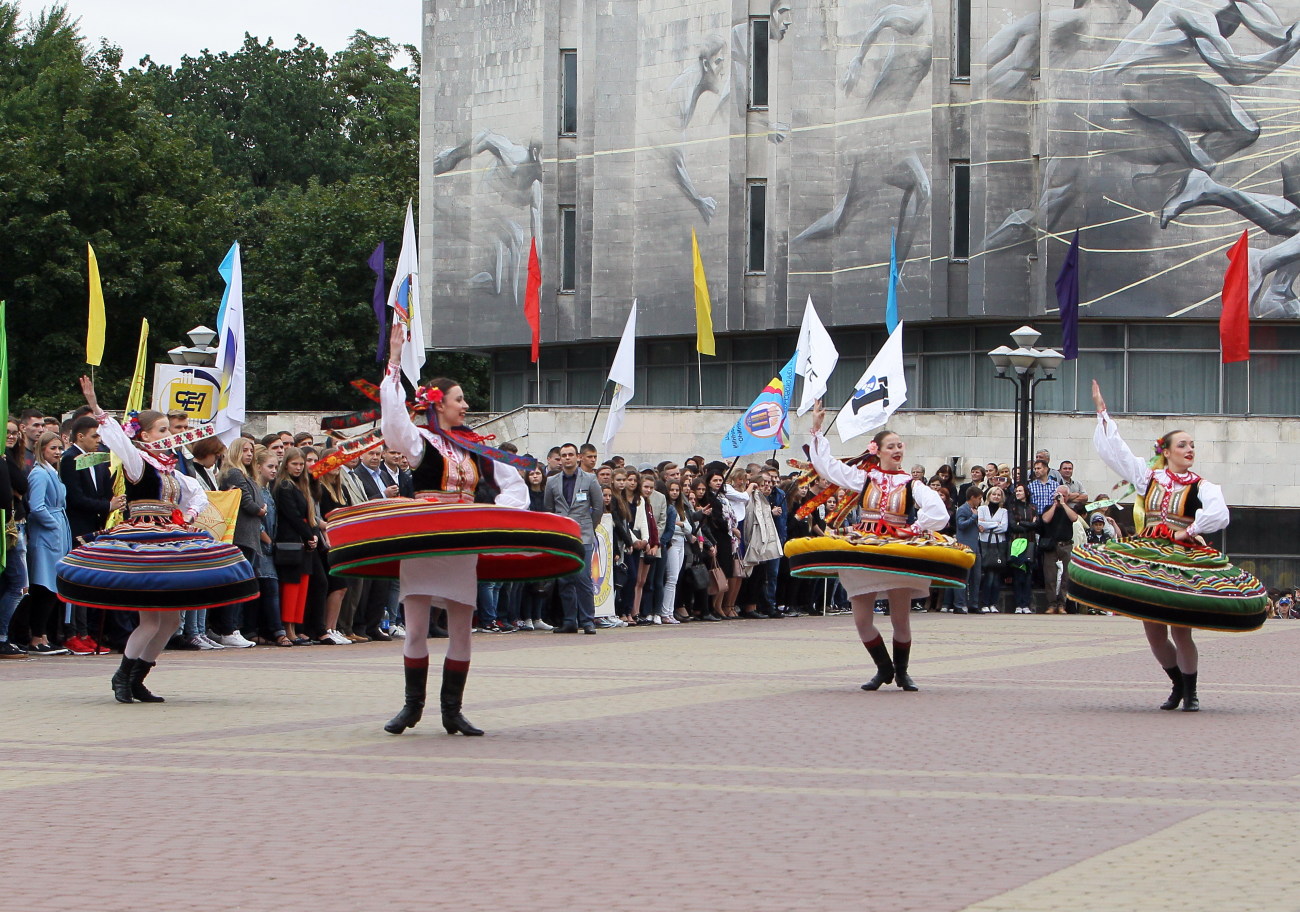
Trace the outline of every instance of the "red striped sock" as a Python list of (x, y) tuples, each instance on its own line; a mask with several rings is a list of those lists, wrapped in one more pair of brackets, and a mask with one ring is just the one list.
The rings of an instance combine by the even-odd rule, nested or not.
[(404, 666), (408, 668), (428, 668), (429, 664), (429, 658), (427, 654), (426, 656), (416, 658), (404, 656)]
[(878, 632), (875, 637), (869, 642), (863, 640), (863, 644), (868, 650), (876, 646), (883, 644), (883, 636)]
[(470, 665), (469, 660), (454, 660), (447, 657), (444, 661), (444, 670), (463, 672), (468, 672)]

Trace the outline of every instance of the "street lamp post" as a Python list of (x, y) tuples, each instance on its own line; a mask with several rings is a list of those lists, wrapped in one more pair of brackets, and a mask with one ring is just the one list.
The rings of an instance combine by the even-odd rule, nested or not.
[(1037, 385), (1042, 382), (1055, 379), (1064, 356), (1052, 349), (1038, 349), (1033, 346), (1042, 333), (1026, 325), (1009, 334), (1016, 345), (1015, 349), (1002, 345), (988, 353), (998, 377), (1013, 383), (1016, 389), (1015, 434), (1017, 445), (1016, 463), (1021, 469), (1021, 479), (1027, 481), (1030, 475), (1030, 457), (1033, 452), (1035, 411), (1034, 398)]

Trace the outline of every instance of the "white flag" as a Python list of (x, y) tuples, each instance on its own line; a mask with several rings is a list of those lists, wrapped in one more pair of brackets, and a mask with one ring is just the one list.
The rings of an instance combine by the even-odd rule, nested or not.
[(413, 386), (419, 386), (420, 373), (426, 359), (425, 343), (419, 299), (418, 250), (411, 203), (408, 201), (401, 249), (387, 300), (387, 306), (394, 309), (396, 316), (407, 328), (407, 338), (402, 354), (402, 371)]
[(902, 344), (903, 323), (899, 322), (880, 351), (855, 386), (853, 395), (839, 413), (836, 423), (841, 440), (846, 441), (884, 425), (888, 419), (906, 400), (906, 388)]
[(635, 390), (635, 331), (637, 303), (635, 298), (609, 374), (609, 380), (616, 384), (602, 438), (602, 450), (608, 451), (615, 436), (623, 423), (628, 402), (633, 398)]
[(796, 415), (802, 415), (814, 406), (816, 401), (825, 395), (829, 377), (837, 363), (839, 356), (831, 338), (821, 322), (809, 295), (798, 339), (797, 350), (796, 374), (804, 378), (802, 397)]
[(239, 244), (235, 241), (217, 270), (227, 284), (218, 314), (218, 339), (216, 363), (221, 372), (219, 397), (213, 423), (218, 438), (229, 446), (240, 434), (246, 417), (245, 342), (242, 290), (242, 268)]

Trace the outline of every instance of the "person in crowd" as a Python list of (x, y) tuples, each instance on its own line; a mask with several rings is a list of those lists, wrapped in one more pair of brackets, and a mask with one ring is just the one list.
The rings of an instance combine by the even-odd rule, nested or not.
[(622, 470), (614, 470), (610, 485), (601, 487), (605, 511), (612, 518), (612, 535), (611, 576), (615, 602), (614, 617), (597, 619), (597, 626), (611, 628), (628, 626), (632, 596), (631, 588), (628, 584), (629, 575), (627, 558), (634, 542), (630, 529), (631, 517), (622, 490), (625, 480), (625, 475)]
[[(1058, 486), (1046, 507), (1041, 511), (1038, 523), (1039, 538), (1038, 547), (1042, 563), (1048, 614), (1066, 614), (1066, 570), (1074, 545), (1074, 526), (1081, 519), (1067, 501), (1068, 491), (1062, 486)], [(1032, 493), (1034, 482), (1030, 482), (1030, 489)], [(1036, 461), (1036, 467), (1045, 464)]]
[(6, 563), (0, 574), (0, 659), (26, 659), (26, 648), (12, 641), (9, 635), (10, 623), (19, 604), (28, 593), (28, 574), (26, 556), (26, 513), (27, 475), (24, 465), (23, 446), (18, 422), (11, 418), (7, 420), (3, 461), (0, 465), (0, 507), (8, 521), (9, 528), (0, 532), (6, 535)]
[(653, 491), (653, 480), (638, 473), (627, 475), (625, 491), (629, 499), (629, 510), (633, 518), (632, 531), (634, 538), (634, 549), (638, 555), (636, 578), (630, 581), (634, 587), (631, 615), (632, 623), (638, 625), (652, 624), (652, 601), (643, 615), (641, 608), (645, 598), (647, 583), (653, 566), (658, 556), (659, 532), (650, 495)]
[[(389, 641), (393, 638), (381, 629), (383, 616), (392, 593), (392, 587), (388, 580), (364, 580), (358, 595), (352, 631), (348, 635), (354, 642)], [(386, 482), (380, 471), (383, 457), (379, 448), (364, 452), (353, 472), (356, 480), (360, 482), (368, 500), (372, 501), (398, 496), (399, 488)]]
[(297, 646), (309, 645), (310, 639), (301, 629), (305, 617), (309, 584), (316, 562), (313, 554), (320, 544), (320, 534), (315, 522), (316, 516), (315, 504), (311, 494), (304, 456), (300, 448), (290, 447), (285, 450), (273, 487), (277, 519), (275, 561), (280, 583), (281, 616), (289, 639)]
[(1195, 712), (1200, 708), (1197, 686), (1199, 658), (1192, 627), (1237, 631), (1256, 630), (1266, 619), (1267, 591), (1255, 576), (1230, 564), (1223, 555), (1205, 543), (1203, 536), (1226, 528), (1230, 516), (1221, 488), (1195, 473), (1196, 446), (1191, 434), (1173, 429), (1155, 441), (1155, 457), (1150, 464), (1133, 453), (1121, 436), (1115, 421), (1109, 414), (1099, 386), (1094, 379), (1091, 393), (1098, 417), (1093, 441), (1099, 456), (1110, 469), (1134, 486), (1145, 507), (1143, 528), (1130, 539), (1081, 547), (1069, 570), (1081, 603), (1141, 619), (1150, 649), (1174, 685), (1161, 709)]
[[(139, 612), (139, 623), (125, 643), (122, 663), (110, 682), (117, 702), (163, 702), (143, 684), (166, 643), (178, 627), (180, 610), (213, 608), (257, 598), (258, 587), (252, 568), (235, 546), (214, 541), (210, 535), (189, 526), (207, 504), (206, 495), (195, 481), (179, 471), (176, 455), (154, 445), (168, 435), (168, 420), (163, 414), (150, 410), (139, 412), (125, 427), (100, 409), (92, 380), (82, 376), (81, 389), (99, 425), (102, 442), (120, 459), (126, 484), (127, 519), (96, 540), (74, 549), (58, 566), (58, 591), (63, 600), (95, 608)], [(136, 561), (123, 558), (127, 554), (139, 555)]]
[(1032, 502), (1040, 515), (1046, 511), (1056, 499), (1058, 484), (1052, 482), (1050, 476), (1052, 471), (1048, 462), (1042, 459), (1035, 459), (1032, 465), (1032, 476), (1027, 485)]
[(1005, 506), (1005, 494), (1003, 488), (995, 485), (989, 489), (986, 502), (979, 507), (978, 516), (981, 581), (980, 597), (976, 603), (982, 613), (1000, 613), (1003, 577), (1007, 568), (1008, 552), (1006, 537), (1009, 524), (1009, 513)]
[[(876, 433), (857, 466), (834, 459), (822, 430), (826, 413), (820, 399), (814, 407), (809, 453), (819, 478), (848, 492), (860, 492), (862, 543), (851, 545), (878, 562), (900, 540), (932, 541), (947, 554), (951, 547), (961, 548), (933, 534), (949, 520), (941, 498), (922, 481), (908, 476), (902, 468), (906, 445), (899, 435), (885, 428)], [(861, 568), (842, 570), (837, 574), (850, 599), (857, 631), (878, 671), (862, 688), (872, 692), (893, 681), (906, 691), (919, 690), (909, 673), (911, 647), (910, 610), (912, 599), (928, 596), (932, 577), (912, 576), (910, 572)], [(874, 624), (874, 604), (882, 593), (888, 599), (893, 633), (893, 658)], [(792, 573), (797, 567), (789, 544), (786, 551), (791, 557)], [(923, 554), (922, 545), (918, 542), (917, 555)]]
[(659, 612), (663, 624), (676, 625), (682, 622), (684, 614), (679, 608), (685, 589), (680, 582), (692, 532), (692, 526), (689, 515), (691, 511), (687, 504), (680, 480), (670, 480), (663, 486), (668, 509), (668, 527), (666, 531), (666, 542), (663, 546), (663, 560), (665, 564), (665, 577)]
[(939, 480), (944, 489), (948, 492), (950, 501), (956, 502), (958, 494), (958, 489), (954, 481), (954, 475), (952, 465), (948, 463), (942, 463), (930, 480)]
[(1037, 554), (1038, 513), (1031, 499), (1027, 485), (1023, 482), (1015, 482), (1012, 488), (1012, 497), (1008, 510), (1008, 561), (1011, 568), (1016, 614), (1034, 614), (1032, 585), (1033, 579), (1033, 569)]
[(787, 515), (788, 495), (781, 485), (779, 465), (773, 459), (765, 463), (763, 471), (769, 482), (767, 495), (770, 505), (779, 545), (777, 557), (768, 562), (767, 571), (766, 609), (781, 616), (792, 615), (786, 600), (777, 597), (785, 592), (781, 582), (789, 577), (787, 560), (784, 556), (784, 545), (788, 538)]
[[(187, 474), (194, 478), (205, 493), (219, 490), (219, 473), (218, 460), (225, 448), (217, 437), (207, 437), (197, 442), (189, 451)], [(190, 647), (201, 650), (213, 650), (227, 648), (219, 640), (210, 636), (208, 632), (208, 609), (184, 610), (181, 617), (181, 637)], [(182, 411), (174, 410), (168, 413), (169, 425), (172, 434), (188, 429), (188, 415)], [(183, 448), (177, 448), (177, 454), (183, 453)], [(245, 640), (244, 645), (254, 645)]]
[[(259, 568), (261, 523), (266, 513), (266, 506), (258, 495), (254, 465), (255, 447), (251, 440), (242, 436), (234, 439), (227, 447), (221, 461), (223, 466), (219, 480), (219, 490), (239, 490), (240, 498), (232, 540), (256, 572)], [(247, 648), (257, 644), (242, 633), (243, 629), (255, 630), (259, 605), (254, 601), (209, 612), (209, 621), (216, 635), (214, 639), (220, 645), (231, 648)], [(209, 441), (203, 440), (194, 449), (197, 480), (201, 452), (206, 456), (206, 448), (201, 446)]]
[(591, 562), (595, 544), (595, 530), (604, 514), (603, 496), (595, 475), (580, 468), (578, 447), (571, 443), (565, 443), (560, 448), (561, 471), (547, 479), (543, 499), (542, 511), (569, 517), (576, 522), (582, 533), (585, 559), (582, 567), (559, 579), (556, 584), (563, 609), (563, 623), (552, 632), (596, 634), (594, 597)]
[(748, 500), (744, 523), (745, 550), (741, 565), (749, 571), (742, 583), (739, 601), (743, 608), (739, 616), (749, 619), (780, 617), (773, 606), (767, 607), (767, 572), (771, 562), (780, 556), (782, 546), (776, 528), (770, 499), (771, 480), (764, 472), (754, 473), (748, 485)]
[(588, 474), (593, 475), (597, 472), (598, 451), (596, 446), (588, 441), (581, 445), (579, 452), (579, 459), (582, 470)]
[(57, 623), (61, 604), (57, 595), (57, 565), (72, 548), (72, 536), (66, 513), (66, 491), (57, 471), (63, 451), (62, 437), (56, 432), (46, 431), (38, 438), (33, 465), (28, 475), (27, 554), (30, 586), (29, 615), (30, 640), (27, 651), (29, 655), (66, 655), (70, 651), (88, 655), (92, 651), (82, 645), (82, 637), (87, 634), (85, 610), (82, 605), (76, 622), (81, 629), (70, 638), (72, 649), (51, 645), (49, 634)]
[(547, 459), (546, 468), (548, 477), (557, 473), (561, 470), (560, 453), (560, 447), (551, 447), (547, 454)]
[(1072, 461), (1066, 460), (1060, 463), (1058, 473), (1062, 479), (1061, 484), (1067, 491), (1066, 499), (1077, 512), (1081, 511), (1089, 498), (1081, 483), (1073, 478), (1074, 466)]
[(714, 596), (713, 614), (724, 620), (736, 618), (735, 603), (741, 581), (737, 571), (738, 537), (735, 518), (725, 491), (724, 467), (712, 464), (705, 472), (705, 499), (702, 507), (712, 544), (709, 551), (712, 564), (721, 570), (726, 580), (726, 587), (720, 587)]
[[(651, 512), (657, 537), (653, 555), (649, 560), (649, 568), (642, 600), (647, 606), (646, 615), (651, 623), (661, 623), (658, 611), (662, 595), (666, 570), (666, 565), (663, 559), (667, 519), (667, 503), (665, 495), (660, 488), (662, 476), (653, 468), (647, 465), (641, 473), (641, 484), (642, 496), (646, 498), (647, 509)], [(679, 471), (673, 466), (674, 475), (679, 477)]]
[(1050, 453), (1047, 449), (1043, 448), (1037, 450), (1034, 457), (1035, 461), (1041, 460), (1049, 466), (1049, 470), (1047, 479), (1054, 487), (1058, 487), (1065, 481), (1059, 471), (1050, 468), (1051, 460)]
[(262, 640), (280, 647), (294, 646), (285, 629), (280, 608), (280, 586), (274, 558), (274, 547), (278, 525), (273, 490), (281, 460), (277, 452), (269, 447), (259, 445), (254, 449), (253, 474), (258, 503), (266, 510), (260, 516), (257, 560), (254, 565), (259, 584), (259, 597), (256, 601), (255, 623), (247, 623), (249, 631), (258, 631)]
[(956, 592), (953, 610), (959, 614), (980, 614), (981, 574), (979, 512), (982, 508), (983, 494), (976, 488), (972, 487), (967, 490), (967, 501), (958, 507), (955, 520), (957, 541), (969, 548), (976, 554), (976, 559), (967, 572), (966, 586)]
[(382, 459), (379, 471), (386, 491), (396, 490), (396, 495), (390, 494), (386, 496), (414, 497), (415, 494), (410, 472), (403, 469), (403, 454), (385, 446), (382, 450)]
[(22, 452), (25, 470), (30, 470), (36, 459), (36, 445), (45, 430), (43, 413), (36, 409), (29, 408), (21, 411), (19, 415), (19, 426), (21, 434)]
[[(344, 475), (351, 475), (342, 465), (335, 465), (319, 475), (316, 486), (319, 527), (321, 531), (321, 557), (327, 571), (331, 565), (328, 517), (333, 510), (354, 505), (362, 501), (353, 501), (351, 493), (344, 483)], [(326, 645), (351, 645), (352, 641), (340, 632), (340, 616), (349, 585), (345, 578), (329, 574), (324, 608), (323, 633), (316, 638), (318, 643)]]
[(920, 481), (925, 484), (927, 478), (927, 471), (924, 465), (920, 464), (917, 464), (911, 467), (911, 476), (913, 480)]
[(292, 435), (291, 441), (291, 445), (301, 448), (307, 447), (315, 445), (315, 435), (307, 431), (302, 431)]
[(969, 476), (969, 480), (959, 487), (956, 497), (952, 498), (954, 509), (956, 504), (965, 502), (968, 488), (972, 485), (980, 486), (982, 491), (984, 489), (985, 473), (985, 468), (981, 465), (971, 465)]

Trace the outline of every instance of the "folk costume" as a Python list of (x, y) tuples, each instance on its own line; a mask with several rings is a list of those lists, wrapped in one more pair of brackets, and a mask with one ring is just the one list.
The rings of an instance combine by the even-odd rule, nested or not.
[(96, 414), (103, 443), (120, 459), (125, 477), (127, 519), (74, 550), (58, 563), (58, 593), (65, 602), (102, 609), (141, 612), (141, 623), (127, 640), (121, 667), (113, 678), (114, 695), (119, 702), (163, 702), (144, 687), (143, 682), (177, 625), (179, 611), (213, 608), (258, 598), (259, 588), (253, 569), (236, 546), (215, 541), (211, 535), (192, 526), (193, 520), (209, 502), (197, 482), (176, 470), (176, 457), (167, 451), (169, 440), (138, 448), (122, 425), (101, 410)]
[[(1229, 513), (1220, 487), (1189, 471), (1181, 475), (1165, 467), (1153, 468), (1132, 452), (1120, 436), (1116, 423), (1106, 412), (1099, 412), (1093, 443), (1105, 464), (1134, 486), (1144, 508), (1143, 526), (1137, 534), (1120, 540), (1076, 545), (1068, 570), (1070, 597), (1086, 607), (1115, 612), (1153, 624), (1233, 632), (1259, 629), (1266, 617), (1268, 600), (1265, 586), (1252, 574), (1229, 563), (1223, 554), (1195, 539), (1228, 526)], [(1176, 709), (1181, 699), (1187, 712), (1200, 707), (1195, 692), (1196, 673), (1165, 665), (1175, 690), (1162, 709)], [(1176, 542), (1173, 537), (1180, 530), (1192, 538), (1194, 543)]]
[[(865, 470), (833, 458), (828, 440), (820, 432), (813, 435), (809, 453), (816, 474), (861, 506), (861, 522), (847, 530), (828, 529), (825, 535), (791, 540), (785, 546), (792, 576), (807, 578), (837, 576), (850, 598), (855, 600), (855, 615), (860, 631), (872, 628), (870, 616), (858, 620), (859, 603), (869, 612), (876, 596), (884, 592), (891, 595), (891, 613), (906, 613), (910, 600), (928, 596), (931, 587), (959, 588), (965, 585), (967, 574), (977, 555), (941, 532), (951, 519), (940, 495), (905, 471), (886, 471), (876, 463)], [(907, 672), (911, 642), (894, 639), (892, 659), (879, 633), (863, 640), (877, 667), (877, 673), (862, 689), (872, 690), (896, 680), (905, 691), (918, 689)], [(813, 498), (803, 508), (810, 509), (817, 501)]]
[(428, 427), (419, 427), (411, 420), (401, 384), (399, 367), (390, 364), (380, 390), (383, 436), (387, 446), (404, 454), (412, 468), (416, 498), (382, 499), (333, 511), (328, 517), (333, 574), (398, 580), (407, 622), (404, 644), (406, 703), (384, 729), (396, 735), (420, 721), (426, 699), (428, 666), (427, 631), (431, 602), (436, 599), (447, 608), (450, 641), (443, 669), (441, 704), (443, 726), (449, 734), (482, 735), (461, 713), (470, 655), (470, 626), (479, 582), (550, 579), (570, 574), (584, 566), (585, 553), (578, 525), (566, 517), (529, 511), (529, 491), (519, 471), (531, 467), (524, 459), (491, 447), (468, 428), (441, 429), (433, 405), (441, 399), (441, 389), (421, 390), (417, 395), (428, 416)]

